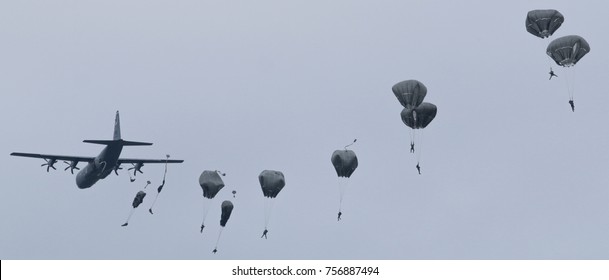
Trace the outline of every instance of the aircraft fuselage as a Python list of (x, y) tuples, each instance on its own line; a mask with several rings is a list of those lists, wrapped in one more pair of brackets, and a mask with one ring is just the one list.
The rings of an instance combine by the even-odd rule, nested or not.
[(88, 163), (86, 167), (79, 171), (76, 177), (76, 183), (79, 189), (83, 189), (91, 187), (98, 181), (105, 178), (113, 171), (116, 166), (123, 147), (122, 143), (112, 143), (114, 144), (107, 145), (98, 156), (96, 156), (93, 162)]

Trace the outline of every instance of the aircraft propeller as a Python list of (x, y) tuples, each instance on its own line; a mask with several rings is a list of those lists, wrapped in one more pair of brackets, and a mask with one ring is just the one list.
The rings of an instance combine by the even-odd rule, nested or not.
[(54, 166), (54, 165), (57, 161), (57, 159), (49, 158), (51, 159), (43, 159), (47, 162), (46, 163), (41, 165), (42, 166), (47, 166), (47, 172), (49, 172), (49, 169), (52, 168), (55, 170), (57, 169)]
[(134, 170), (134, 176), (136, 176), (136, 172), (139, 172), (143, 174), (142, 170), (141, 172), (141, 166), (142, 168), (144, 164), (143, 162), (139, 162), (135, 164), (131, 164), (134, 166), (130, 168), (127, 169), (130, 170)]
[(118, 175), (118, 170), (122, 170), (124, 168), (120, 167), (120, 163), (117, 163), (113, 169), (116, 175), (118, 176), (119, 174)]
[(73, 170), (76, 169), (76, 170), (80, 170), (81, 169), (77, 167), (77, 165), (79, 161), (74, 160), (74, 161), (67, 162), (69, 161), (65, 161), (63, 162), (69, 165), (63, 170), (65, 171), (69, 169), (73, 175)]

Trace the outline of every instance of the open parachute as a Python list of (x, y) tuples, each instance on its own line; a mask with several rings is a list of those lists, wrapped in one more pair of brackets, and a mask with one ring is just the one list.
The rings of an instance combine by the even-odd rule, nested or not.
[(279, 193), (285, 186), (285, 178), (282, 172), (278, 171), (270, 170), (263, 170), (258, 177), (265, 200), (265, 229), (262, 236), (266, 237), (266, 233), (268, 232), (268, 226), (274, 202), (276, 197)]
[(331, 157), (331, 161), (336, 171), (338, 177), (344, 177), (349, 178), (353, 173), (358, 166), (358, 160), (356, 155), (353, 150), (349, 150), (345, 149), (346, 150), (338, 150), (334, 151)]
[(337, 174), (339, 182), (339, 202), (338, 221), (340, 221), (342, 213), (342, 203), (344, 195), (349, 179), (358, 166), (358, 160), (356, 155), (353, 150), (348, 150), (347, 147), (355, 143), (357, 139), (354, 142), (347, 146), (342, 150), (336, 150), (332, 153), (331, 160)]
[(437, 107), (433, 104), (424, 102), (415, 108), (410, 109), (404, 108), (401, 113), (401, 117), (404, 124), (413, 129), (422, 129), (427, 127), (435, 117), (437, 112)]
[(221, 207), (221, 214), (220, 223), (221, 227), (219, 232), (217, 241), (214, 250), (211, 252), (216, 253), (217, 251), (217, 247), (222, 233), (224, 228), (226, 225), (230, 217), (233, 210), (233, 204), (230, 200), (226, 200), (222, 202)]
[(285, 179), (283, 173), (279, 171), (269, 170), (265, 170), (261, 172), (258, 178), (263, 192), (263, 195), (268, 198), (275, 198), (278, 194), (285, 186)]
[(206, 170), (201, 173), (199, 180), (199, 184), (203, 192), (204, 202), (203, 219), (202, 224), (200, 230), (202, 232), (205, 226), (204, 223), (212, 200), (225, 185), (220, 175), (224, 176), (225, 174), (215, 171)]
[(590, 51), (590, 46), (586, 40), (580, 36), (576, 35), (571, 35), (554, 39), (548, 46), (546, 52), (549, 57), (556, 62), (556, 64), (560, 66), (567, 67), (573, 66)]
[(567, 89), (569, 96), (569, 102), (573, 111), (574, 111), (574, 99), (575, 77), (575, 66), (586, 54), (590, 52), (590, 46), (586, 40), (580, 36), (576, 35), (571, 35), (554, 39), (548, 46), (546, 50), (547, 55), (558, 65), (567, 68), (565, 72), (566, 77)]
[(220, 223), (221, 227), (225, 227), (228, 220), (229, 219), (233, 209), (233, 204), (231, 201), (227, 200), (225, 200), (221, 205), (221, 216)]
[(393, 93), (404, 108), (401, 113), (401, 117), (404, 124), (411, 128), (410, 135), (410, 153), (416, 153), (417, 161), (416, 168), (420, 175), (421, 148), (420, 147), (415, 150), (415, 143), (421, 143), (423, 139), (417, 140), (418, 135), (417, 130), (427, 127), (435, 117), (437, 112), (437, 107), (433, 104), (423, 101), (427, 94), (427, 87), (419, 81), (415, 80), (406, 80), (395, 84), (392, 88)]
[(564, 22), (564, 18), (562, 14), (556, 10), (551, 9), (547, 9), (543, 10), (539, 9), (537, 10), (533, 10), (528, 12), (525, 22), (526, 30), (533, 35), (540, 38), (547, 38), (551, 36), (562, 24)]
[(199, 178), (199, 183), (202, 189), (204, 198), (213, 199), (217, 194), (225, 185), (218, 171), (212, 171), (206, 170), (202, 172)]
[(392, 91), (402, 106), (406, 108), (413, 108), (419, 106), (423, 101), (427, 93), (427, 89), (424, 84), (416, 80), (406, 80), (396, 84), (392, 87)]
[[(536, 10), (532, 10), (528, 12), (525, 21), (525, 25), (527, 32), (543, 40), (538, 40), (541, 48), (545, 48), (547, 46), (550, 35), (551, 36), (557, 31), (564, 21), (564, 18), (562, 14), (556, 10), (552, 9), (540, 9)], [(550, 80), (554, 77), (559, 77), (554, 72), (551, 66), (552, 62), (548, 60), (550, 70), (548, 74), (550, 75)]]

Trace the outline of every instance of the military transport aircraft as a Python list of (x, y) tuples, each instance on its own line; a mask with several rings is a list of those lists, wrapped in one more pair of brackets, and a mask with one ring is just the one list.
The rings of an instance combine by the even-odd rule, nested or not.
[(113, 140), (85, 140), (82, 142), (96, 144), (107, 145), (97, 157), (64, 156), (60, 155), (37, 154), (13, 152), (11, 156), (31, 157), (44, 159), (46, 163), (40, 166), (47, 166), (47, 173), (50, 168), (57, 169), (53, 166), (59, 159), (70, 165), (64, 169), (70, 168), (72, 175), (74, 169), (81, 170), (76, 166), (80, 162), (85, 162), (89, 163), (76, 175), (76, 184), (81, 189), (89, 188), (99, 180), (106, 178), (113, 170), (118, 176), (118, 170), (121, 169), (121, 164), (130, 163), (134, 166), (128, 169), (134, 171), (134, 177), (137, 171), (142, 173), (141, 168), (145, 163), (182, 163), (184, 160), (154, 159), (138, 159), (118, 158), (124, 146), (137, 146), (152, 145), (152, 143), (128, 141), (121, 139), (119, 113), (117, 110), (115, 120)]

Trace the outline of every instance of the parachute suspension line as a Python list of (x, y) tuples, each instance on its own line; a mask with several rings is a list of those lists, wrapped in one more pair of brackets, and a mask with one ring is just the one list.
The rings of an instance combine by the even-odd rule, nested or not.
[(420, 163), (421, 159), (423, 138), (424, 134), (424, 130), (421, 130), (420, 132), (419, 139), (418, 143), (419, 145), (416, 150), (417, 162), (418, 163)]
[(552, 66), (554, 65), (554, 61), (553, 60), (550, 56), (546, 55), (548, 61), (548, 65), (551, 72), (552, 70)]
[(267, 198), (265, 197), (264, 211), (264, 215), (265, 229), (267, 229), (269, 222), (271, 210), (272, 206), (271, 207), (272, 199), (273, 198)]
[(569, 66), (565, 71), (565, 81), (568, 92), (569, 100), (573, 100), (574, 86), (575, 70), (574, 66)]
[(137, 193), (133, 203), (132, 204), (132, 208), (125, 223), (122, 225), (120, 226), (127, 226), (130, 219), (136, 208), (142, 203), (144, 198), (146, 195), (145, 191), (147, 186), (151, 184), (150, 180), (149, 182), (148, 180), (147, 183), (142, 190)]
[(549, 37), (544, 37), (546, 38), (542, 38), (542, 40), (538, 40), (540, 43), (540, 47), (543, 51), (548, 62), (549, 69), (551, 70), (554, 63), (553, 59), (548, 55), (547, 56), (546, 50), (548, 46), (550, 41)]
[(153, 208), (159, 196), (159, 195), (163, 188), (165, 184), (167, 171), (168, 161), (168, 160), (170, 156), (171, 155), (167, 154), (165, 163), (164, 172), (162, 183), (157, 189), (157, 193), (153, 202), (150, 208), (149, 209), (149, 213), (152, 214), (153, 214), (152, 208)]
[(217, 249), (221, 235), (223, 231), (224, 227), (221, 227), (219, 230), (219, 232), (215, 246), (215, 250), (217, 250)]
[(415, 146), (415, 152), (417, 149), (416, 145), (419, 141), (420, 142), (417, 138), (418, 138), (417, 135), (418, 133), (416, 129), (412, 129), (413, 133), (413, 143)]
[[(413, 152), (417, 150), (415, 146), (415, 145), (417, 141), (416, 136), (417, 133), (415, 129), (411, 127), (412, 135), (411, 139), (412, 138), (411, 144), (414, 148), (415, 147)], [(415, 125), (416, 123), (417, 125), (417, 112), (413, 110), (412, 113)], [(416, 128), (416, 125), (415, 126)]]
[(571, 99), (573, 99), (574, 95), (575, 87), (576, 73), (576, 69), (575, 65), (573, 65), (570, 70), (571, 77), (571, 87), (570, 91)]
[(564, 80), (565, 80), (565, 82), (567, 89), (569, 100), (571, 100), (570, 86), (568, 74), (568, 69), (567, 68), (565, 72), (565, 76), (566, 76)]
[[(158, 198), (160, 191), (159, 191), (155, 197), (155, 199), (154, 199), (152, 204), (148, 211), (149, 211), (150, 214), (154, 214), (152, 210)], [(161, 189), (161, 187), (158, 188)]]
[(122, 227), (127, 226), (130, 219), (135, 210), (135, 208), (132, 208), (130, 211), (130, 212), (125, 223), (120, 226), (124, 226)]
[(271, 215), (274, 204), (275, 199), (273, 198), (265, 198), (265, 221), (265, 229), (267, 229), (270, 221), (270, 215)]
[(127, 170), (124, 171), (128, 174), (130, 181), (130, 182), (134, 182), (136, 180), (135, 177), (132, 177), (130, 172)]
[(200, 231), (202, 233), (203, 230), (205, 226), (204, 224), (206, 219), (207, 214), (208, 214), (211, 203), (211, 199), (204, 198), (203, 209), (203, 218)]
[(346, 188), (347, 188), (348, 182), (348, 178), (344, 177), (338, 177), (339, 193), (339, 212), (342, 212), (342, 204)]

